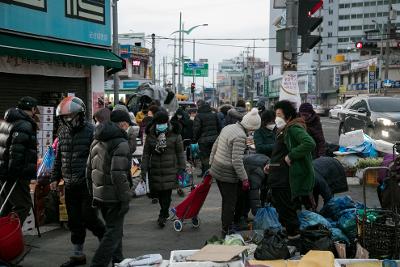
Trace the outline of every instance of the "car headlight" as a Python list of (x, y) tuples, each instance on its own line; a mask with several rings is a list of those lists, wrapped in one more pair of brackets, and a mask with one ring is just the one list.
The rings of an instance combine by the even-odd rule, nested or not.
[(384, 118), (379, 118), (376, 120), (385, 126), (394, 126), (395, 124), (394, 122), (388, 119)]

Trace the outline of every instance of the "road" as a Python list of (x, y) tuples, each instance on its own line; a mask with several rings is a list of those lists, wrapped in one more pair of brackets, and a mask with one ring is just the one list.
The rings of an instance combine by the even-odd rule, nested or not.
[(323, 128), (325, 138), (328, 143), (338, 144), (339, 138), (338, 134), (339, 124), (339, 120), (335, 119), (331, 119), (327, 117), (321, 117), (321, 121)]

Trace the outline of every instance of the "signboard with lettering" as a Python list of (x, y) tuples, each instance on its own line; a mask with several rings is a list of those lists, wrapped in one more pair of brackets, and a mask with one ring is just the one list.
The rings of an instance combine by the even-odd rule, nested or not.
[(12, 31), (37, 35), (51, 38), (78, 42), (103, 46), (111, 46), (110, 0), (11, 0), (0, 0), (0, 28)]
[(298, 108), (299, 108), (301, 101), (300, 94), (299, 90), (298, 77), (297, 71), (285, 71), (283, 75), (282, 81), (279, 94), (279, 100), (287, 100), (293, 103), (296, 103), (297, 107)]
[(208, 63), (192, 62), (187, 62), (189, 63), (184, 63), (184, 76), (207, 77), (208, 77)]

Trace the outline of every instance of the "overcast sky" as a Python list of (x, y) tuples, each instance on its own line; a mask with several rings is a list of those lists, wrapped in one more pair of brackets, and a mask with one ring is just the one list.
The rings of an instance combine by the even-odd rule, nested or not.
[[(199, 24), (209, 23), (209, 27), (200, 27), (194, 30), (190, 35), (184, 37), (195, 38), (268, 38), (268, 16), (269, 0), (145, 0), (141, 1), (131, 0), (119, 0), (119, 33), (138, 32), (143, 32), (147, 35), (154, 33), (158, 36), (169, 37), (171, 33), (179, 29), (179, 12), (182, 12), (183, 21), (186, 29)], [(196, 58), (208, 58), (211, 69), (213, 63), (217, 69), (217, 63), (224, 59), (232, 58), (239, 55), (244, 49), (236, 47), (222, 47), (197, 44), (196, 47)], [(168, 44), (173, 44), (173, 41), (157, 41), (156, 46), (158, 61), (164, 56), (168, 56), (170, 62), (173, 56), (173, 46), (168, 46)], [(252, 46), (254, 41), (232, 41), (198, 41), (204, 43), (221, 44), (245, 46)], [(256, 49), (256, 56), (265, 60), (267, 59), (267, 49)], [(185, 47), (185, 55), (192, 57), (192, 45), (186, 42)], [(257, 41), (256, 46), (268, 47), (268, 42), (264, 41)], [(210, 82), (212, 78), (212, 73), (210, 69)], [(146, 45), (150, 48), (150, 43)]]

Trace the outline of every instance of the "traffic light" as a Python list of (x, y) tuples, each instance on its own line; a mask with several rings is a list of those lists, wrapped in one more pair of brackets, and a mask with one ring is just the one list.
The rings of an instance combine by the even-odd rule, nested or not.
[(372, 49), (377, 48), (377, 42), (371, 42), (373, 41), (368, 42), (364, 42), (360, 41), (356, 43), (356, 49)]
[(362, 49), (363, 47), (363, 43), (361, 42), (357, 42), (356, 45), (357, 50), (358, 49)]
[(323, 5), (323, 0), (299, 0), (298, 19), (298, 33), (301, 37), (301, 52), (306, 52), (306, 53), (322, 40), (321, 36), (317, 35), (311, 35), (312, 32), (322, 23), (323, 19), (322, 17), (313, 17), (312, 15), (318, 11)]
[(195, 83), (191, 83), (191, 93), (193, 94), (195, 90), (196, 86), (195, 87)]

